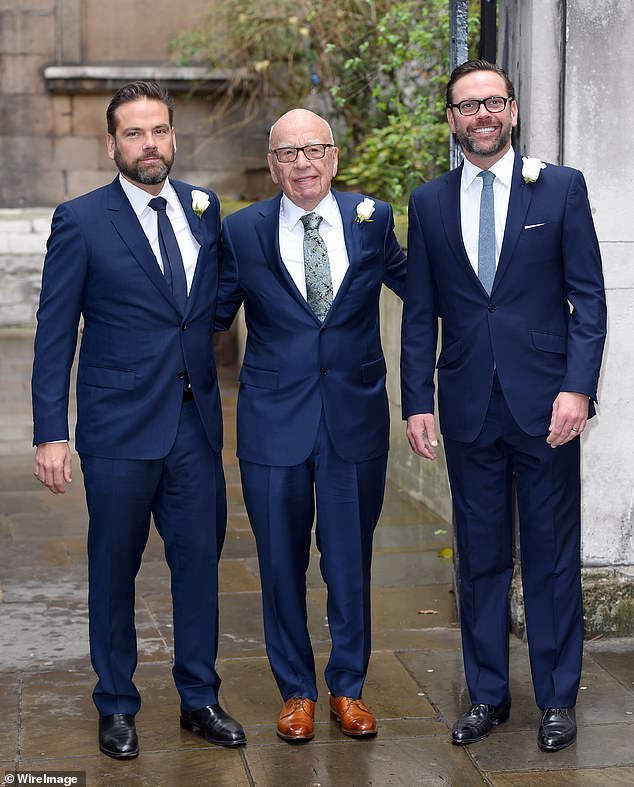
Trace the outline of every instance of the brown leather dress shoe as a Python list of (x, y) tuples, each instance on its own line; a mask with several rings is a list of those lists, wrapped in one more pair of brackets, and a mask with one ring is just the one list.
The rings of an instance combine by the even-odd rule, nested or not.
[(336, 697), (330, 696), (330, 708), (331, 716), (339, 722), (343, 733), (352, 737), (373, 736), (377, 734), (377, 726), (375, 717), (361, 698), (354, 698), (342, 696)]
[(293, 697), (286, 701), (280, 713), (277, 726), (277, 735), (286, 742), (293, 743), (303, 743), (312, 740), (314, 736), (314, 714), (315, 702), (307, 698), (299, 697)]

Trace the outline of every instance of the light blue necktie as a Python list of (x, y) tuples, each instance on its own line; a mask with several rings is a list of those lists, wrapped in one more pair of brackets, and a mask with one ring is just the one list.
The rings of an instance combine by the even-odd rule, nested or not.
[(486, 291), (490, 294), (495, 276), (496, 268), (495, 221), (493, 182), (496, 176), (490, 170), (483, 170), (478, 175), (483, 181), (480, 204), (478, 259), (478, 277)]
[(318, 228), (323, 218), (316, 213), (312, 212), (301, 216), (300, 220), (304, 227), (303, 249), (307, 295), (307, 301), (318, 319), (323, 322), (330, 308), (333, 298), (333, 292), (331, 272), (327, 248)]

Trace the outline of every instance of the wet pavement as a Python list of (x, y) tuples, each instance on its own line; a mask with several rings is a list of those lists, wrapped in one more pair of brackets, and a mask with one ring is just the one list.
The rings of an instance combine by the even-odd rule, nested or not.
[[(235, 369), (223, 370), (222, 388), (226, 426), (225, 462), (229, 505), (229, 526), (221, 567), (219, 671), (223, 679), (220, 702), (244, 724), (250, 742), (238, 751), (213, 747), (178, 727), (178, 698), (170, 674), (172, 634), (168, 575), (159, 538), (152, 534), (137, 583), (137, 628), (140, 660), (135, 678), (144, 702), (136, 721), (142, 754), (136, 760), (120, 763), (98, 753), (97, 716), (90, 697), (94, 681), (88, 656), (85, 553), (86, 513), (78, 460), (74, 455), (74, 482), (66, 496), (53, 496), (33, 478), (29, 384), (32, 344), (31, 332), (5, 330), (0, 335), (0, 778), (9, 770), (86, 773), (86, 784), (101, 787), (187, 787), (198, 784), (219, 787), (386, 787), (499, 785), (525, 787), (548, 785), (634, 785), (634, 640), (603, 640), (587, 643), (582, 687), (577, 708), (579, 731), (577, 744), (555, 755), (540, 752), (535, 742), (539, 715), (532, 695), (526, 645), (514, 639), (511, 647), (513, 707), (510, 720), (483, 742), (464, 749), (449, 744), (450, 725), (468, 702), (462, 675), (459, 635), (455, 619), (451, 561), (437, 555), (453, 542), (448, 524), (390, 484), (376, 537), (373, 570), (373, 653), (363, 697), (379, 718), (378, 738), (362, 741), (345, 738), (328, 718), (327, 691), (321, 678), (315, 740), (306, 746), (288, 746), (275, 736), (275, 723), (281, 702), (264, 653), (258, 571), (254, 542), (243, 506), (235, 450)], [(324, 593), (315, 550), (308, 575), (310, 628), (319, 669), (323, 673), (329, 646)]]

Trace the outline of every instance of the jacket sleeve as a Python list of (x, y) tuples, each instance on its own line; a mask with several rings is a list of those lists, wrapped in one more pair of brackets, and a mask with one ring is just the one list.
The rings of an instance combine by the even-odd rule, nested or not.
[(407, 273), (402, 325), (401, 364), (402, 417), (406, 420), (411, 414), (434, 413), (434, 375), (438, 329), (438, 316), (433, 279), (423, 231), (418, 212), (423, 206), (414, 193), (410, 199), (409, 212)]
[(564, 271), (565, 295), (572, 308), (568, 326), (567, 371), (561, 387), (562, 391), (582, 393), (596, 400), (599, 375), (606, 333), (607, 312), (600, 252), (587, 195), (586, 185), (583, 176), (579, 171), (575, 171), (571, 179), (566, 203), (562, 236), (562, 252)]
[(37, 326), (32, 381), (32, 397), (35, 445), (44, 442), (68, 439), (68, 406), (71, 368), (76, 348), (78, 328), (82, 305), (82, 296), (86, 278), (88, 254), (84, 237), (72, 208), (67, 205), (61, 205), (55, 210), (44, 263), (40, 300), (37, 315)]

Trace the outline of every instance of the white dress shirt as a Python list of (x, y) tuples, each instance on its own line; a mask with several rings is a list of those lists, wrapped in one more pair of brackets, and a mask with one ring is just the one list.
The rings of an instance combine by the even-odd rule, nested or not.
[[(477, 275), (478, 268), (479, 221), (480, 211), (480, 200), (483, 182), (478, 174), (483, 170), (473, 164), (465, 156), (461, 180), (460, 199), (461, 227), (464, 246), (472, 266)], [(489, 168), (496, 176), (493, 182), (495, 226), (496, 268), (498, 263), (505, 230), (510, 194), (515, 155), (512, 147), (504, 156)]]
[(315, 212), (323, 218), (318, 230), (323, 239), (327, 248), (331, 272), (333, 292), (333, 300), (336, 295), (349, 266), (349, 261), (344, 236), (342, 218), (336, 201), (330, 191), (312, 211), (307, 211), (297, 206), (283, 194), (281, 199), (279, 225), (279, 239), (280, 251), (283, 262), (301, 295), (307, 299), (303, 250), (304, 228), (300, 218), (310, 212)]
[[(189, 294), (194, 276), (200, 245), (193, 235), (182, 206), (168, 178), (166, 179), (159, 195), (167, 200), (166, 213), (171, 222), (176, 237), (183, 261), (187, 283), (187, 290)], [(153, 198), (151, 194), (130, 182), (120, 174), (119, 179), (122, 187), (146, 235), (154, 253), (161, 271), (165, 272), (161, 255), (158, 234), (158, 219), (157, 212), (148, 206), (149, 201)]]

